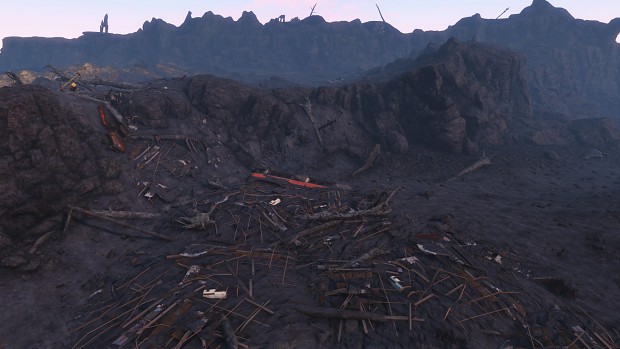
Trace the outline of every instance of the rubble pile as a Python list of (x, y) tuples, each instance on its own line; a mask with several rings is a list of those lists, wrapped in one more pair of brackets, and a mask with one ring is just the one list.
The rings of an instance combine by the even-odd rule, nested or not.
[[(435, 217), (428, 231), (408, 235), (393, 224), (389, 202), (399, 189), (384, 193), (363, 193), (325, 182), (312, 188), (299, 187), (300, 183), (317, 183), (308, 178), (291, 176), (294, 185), (269, 171), (259, 171), (250, 176), (247, 182), (235, 188), (215, 190), (170, 212), (180, 229), (193, 229), (199, 237), (181, 251), (171, 251), (164, 257), (148, 260), (134, 259), (136, 273), (106, 284), (92, 294), (82, 311), (75, 316), (71, 332), (78, 338), (73, 348), (120, 347), (168, 347), (172, 348), (249, 347), (308, 348), (349, 347), (397, 347), (404, 345), (422, 348), (481, 348), (494, 347), (505, 342), (517, 347), (612, 348), (618, 337), (602, 327), (581, 308), (570, 303), (570, 286), (559, 279), (539, 278), (516, 254), (461, 240), (445, 230), (449, 217)], [(155, 207), (166, 203), (159, 199)]]

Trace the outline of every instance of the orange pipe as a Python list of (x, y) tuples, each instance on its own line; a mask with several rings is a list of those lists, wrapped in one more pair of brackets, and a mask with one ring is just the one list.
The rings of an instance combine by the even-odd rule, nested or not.
[(280, 180), (283, 180), (292, 185), (300, 186), (308, 188), (327, 188), (327, 186), (325, 186), (308, 182), (300, 181), (276, 176), (266, 175), (259, 173), (251, 173), (252, 177), (261, 179), (272, 178)]

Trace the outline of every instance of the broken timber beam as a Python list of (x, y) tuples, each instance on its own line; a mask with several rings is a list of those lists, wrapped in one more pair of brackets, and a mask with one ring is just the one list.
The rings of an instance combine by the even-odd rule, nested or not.
[(121, 226), (127, 228), (140, 232), (144, 234), (164, 240), (169, 241), (174, 241), (173, 239), (167, 236), (152, 231), (146, 230), (130, 224), (105, 216), (75, 206), (70, 208), (73, 210), (79, 212), (91, 217), (98, 218), (102, 220), (110, 222)]
[(237, 337), (228, 318), (224, 318), (222, 321), (222, 331), (224, 335), (225, 341), (227, 344), (228, 348), (233, 349), (238, 349), (239, 345)]
[(247, 302), (268, 313), (271, 315), (273, 315), (276, 313), (267, 307), (255, 302), (250, 299), (246, 297), (245, 300)]

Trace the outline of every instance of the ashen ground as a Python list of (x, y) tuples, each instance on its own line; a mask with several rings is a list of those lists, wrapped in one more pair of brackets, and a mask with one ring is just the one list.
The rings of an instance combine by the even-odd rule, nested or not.
[[(347, 176), (355, 169), (347, 164), (335, 164), (333, 168), (322, 173), (323, 177), (347, 183), (359, 190), (366, 191), (404, 187), (391, 202), (398, 229), (405, 233), (423, 233), (429, 217), (447, 215), (453, 216), (453, 233), (463, 239), (509, 251), (512, 258), (529, 267), (527, 271), (531, 277), (555, 277), (565, 280), (576, 292), (573, 302), (581, 306), (612, 332), (620, 328), (620, 234), (620, 151), (612, 149), (603, 159), (584, 159), (585, 148), (545, 148), (533, 147), (516, 149), (507, 148), (493, 156), (493, 164), (477, 170), (456, 181), (446, 180), (478, 159), (443, 154), (415, 148), (406, 156), (385, 155), (378, 166), (354, 179)], [(181, 251), (188, 242), (198, 240), (197, 232), (185, 231), (172, 223), (162, 229), (174, 233), (178, 240), (172, 244), (153, 240), (127, 238), (117, 227), (105, 232), (88, 226), (83, 223), (73, 222), (65, 235), (58, 235), (41, 248), (39, 271), (27, 272), (3, 269), (0, 291), (2, 301), (0, 315), (0, 348), (48, 348), (71, 347), (79, 338), (67, 325), (86, 303), (88, 297), (105, 278), (119, 280), (137, 274), (129, 260), (140, 251), (153, 258)], [(135, 199), (137, 208), (146, 207), (142, 199)], [(333, 336), (328, 347), (339, 347)], [(235, 180), (245, 180), (241, 173)], [(94, 207), (107, 202), (93, 202)]]

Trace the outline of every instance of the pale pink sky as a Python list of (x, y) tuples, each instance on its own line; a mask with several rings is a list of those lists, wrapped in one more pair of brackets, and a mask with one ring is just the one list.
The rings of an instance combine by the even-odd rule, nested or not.
[[(145, 21), (157, 18), (178, 26), (182, 23), (188, 11), (192, 11), (194, 17), (199, 17), (208, 11), (237, 20), (244, 10), (253, 11), (262, 23), (284, 14), (288, 20), (294, 17), (305, 18), (310, 14), (310, 8), (317, 2), (316, 14), (323, 16), (327, 21), (349, 21), (359, 18), (363, 22), (380, 20), (375, 4), (379, 5), (386, 21), (404, 33), (409, 33), (417, 28), (425, 30), (443, 30), (465, 17), (480, 13), (483, 18), (495, 18), (506, 8), (511, 7), (502, 17), (517, 13), (531, 4), (532, 0), (343, 0), (175, 0), (110, 0), (102, 1), (68, 0), (22, 0), (18, 1), (3, 1), (0, 5), (0, 39), (8, 36), (77, 37), (85, 31), (98, 31), (100, 22), (105, 13), (109, 13), (110, 32), (124, 34), (137, 31)], [(607, 23), (612, 19), (620, 16), (619, 0), (550, 0), (554, 6), (566, 8), (576, 18), (595, 20)]]

